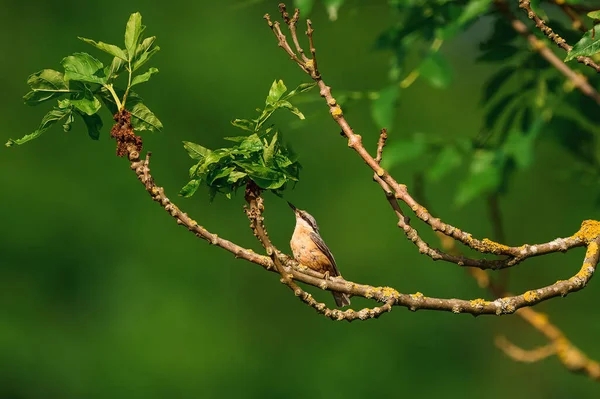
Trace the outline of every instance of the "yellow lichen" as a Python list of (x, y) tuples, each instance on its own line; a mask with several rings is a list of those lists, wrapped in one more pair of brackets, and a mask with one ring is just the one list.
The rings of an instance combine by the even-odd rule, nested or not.
[(526, 302), (530, 303), (531, 302), (537, 301), (539, 299), (539, 295), (534, 291), (528, 291), (524, 293), (523, 296)]
[(381, 290), (382, 295), (387, 298), (392, 297), (397, 298), (399, 295), (398, 291), (390, 287), (383, 287)]
[(310, 59), (311, 60), (306, 61), (305, 66), (308, 70), (313, 70), (314, 68), (314, 60)]
[(383, 176), (385, 172), (384, 169), (381, 168), (377, 170), (376, 174), (380, 177), (382, 177)]
[(477, 309), (481, 309), (485, 306), (489, 304), (489, 302), (483, 299), (479, 298), (477, 299), (471, 300), (470, 303), (471, 306)]
[(417, 292), (414, 294), (410, 294), (411, 299), (416, 300), (421, 300), (425, 298), (424, 294), (420, 293), (422, 292)]
[(592, 220), (586, 220), (582, 222), (580, 230), (576, 233), (575, 233), (574, 237), (579, 238), (585, 241), (585, 242), (589, 242), (596, 238), (600, 235), (600, 221)]
[(598, 251), (598, 244), (595, 242), (591, 242), (588, 246), (586, 257), (590, 257), (596, 255)]
[(333, 117), (341, 117), (343, 114), (342, 109), (338, 106), (336, 106), (331, 109), (331, 113)]
[(510, 251), (510, 247), (507, 246), (503, 244), (498, 243), (487, 238), (483, 238), (481, 248), (482, 249), (486, 252), (492, 253), (495, 254), (501, 254)]

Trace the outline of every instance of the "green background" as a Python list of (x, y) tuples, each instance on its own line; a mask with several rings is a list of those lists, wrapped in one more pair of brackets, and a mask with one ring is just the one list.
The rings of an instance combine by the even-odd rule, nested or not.
[[(26, 146), (0, 150), (2, 193), (0, 244), (0, 398), (328, 397), (332, 398), (401, 396), (475, 398), (535, 397), (554, 398), (597, 396), (598, 383), (566, 371), (555, 357), (532, 365), (512, 362), (492, 345), (495, 334), (505, 334), (515, 343), (529, 348), (546, 343), (540, 335), (516, 316), (480, 317), (397, 308), (377, 320), (351, 323), (329, 321), (299, 302), (273, 275), (207, 244), (180, 228), (146, 193), (124, 160), (114, 156), (114, 142), (108, 138), (110, 115), (104, 114), (103, 134), (98, 143), (89, 139), (79, 119), (69, 134), (56, 127)], [(209, 202), (204, 189), (187, 201), (177, 197), (191, 163), (180, 141), (195, 141), (213, 149), (226, 144), (221, 137), (239, 134), (228, 122), (232, 119), (253, 117), (274, 79), (283, 79), (290, 88), (308, 79), (279, 48), (261, 16), (266, 12), (277, 16), (277, 2), (65, 1), (60, 3), (4, 1), (0, 15), (0, 75), (3, 81), (1, 142), (33, 132), (48, 107), (29, 108), (21, 104), (28, 74), (44, 68), (59, 68), (60, 58), (76, 51), (98, 52), (75, 38), (79, 35), (120, 45), (128, 14), (140, 10), (149, 35), (156, 35), (162, 49), (152, 62), (161, 72), (137, 90), (165, 125), (164, 132), (143, 135), (145, 149), (153, 151), (152, 173), (174, 201), (213, 233), (260, 251), (242, 211), (243, 195)], [(391, 286), (408, 293), (420, 291), (429, 296), (471, 298), (487, 296), (464, 271), (452, 264), (436, 263), (421, 255), (396, 226), (393, 214), (364, 164), (348, 147), (315, 92), (298, 105), (308, 118), (300, 123), (284, 113), (275, 119), (302, 162), (301, 182), (284, 197), (315, 216), (345, 278), (358, 282)], [(575, 232), (583, 219), (598, 218), (595, 190), (561, 172), (575, 161), (554, 142), (542, 138), (536, 147), (536, 165), (515, 175), (508, 194), (500, 199), (510, 245), (543, 242)], [(475, 64), (478, 38), (489, 29), (485, 20), (442, 50), (454, 66), (455, 80), (448, 90), (434, 90), (420, 80), (402, 94), (390, 140), (420, 132), (448, 137), (473, 137), (480, 129), (482, 110), (479, 104), (481, 86), (497, 66)], [(312, 12), (320, 70), (333, 92), (377, 90), (387, 85), (388, 54), (371, 50), (376, 36), (393, 21), (386, 2), (352, 2), (341, 8), (338, 21), (330, 22), (321, 3)], [(591, 358), (600, 359), (597, 280), (582, 292), (538, 305)], [(452, 203), (464, 168), (426, 190), (437, 216), (481, 238), (492, 234), (483, 198), (458, 209)], [(583, 249), (526, 261), (511, 272), (511, 289), (518, 292), (563, 280), (578, 271)], [(266, 221), (275, 244), (287, 251), (294, 224), (293, 215), (282, 198), (266, 195)], [(344, 114), (372, 151), (378, 135), (367, 101), (349, 103)], [(391, 170), (398, 180), (411, 186), (412, 172), (427, 166), (417, 162)], [(429, 243), (438, 244), (426, 226), (413, 222)], [(311, 289), (317, 298), (332, 303), (330, 294)], [(356, 298), (353, 307), (374, 305)]]

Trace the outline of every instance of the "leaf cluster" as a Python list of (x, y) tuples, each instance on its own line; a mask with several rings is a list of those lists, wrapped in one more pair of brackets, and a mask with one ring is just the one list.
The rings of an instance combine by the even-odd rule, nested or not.
[(314, 88), (314, 83), (302, 84), (288, 93), (282, 80), (273, 82), (266, 99), (264, 108), (259, 110), (259, 115), (254, 119), (233, 119), (232, 125), (247, 132), (247, 135), (224, 138), (236, 144), (232, 146), (211, 150), (195, 143), (184, 141), (184, 147), (190, 157), (196, 162), (189, 170), (190, 181), (181, 189), (180, 196), (191, 197), (203, 183), (208, 187), (211, 201), (217, 193), (225, 194), (228, 199), (239, 188), (251, 180), (264, 190), (268, 190), (280, 195), (287, 185), (298, 181), (301, 167), (291, 150), (281, 141), (281, 133), (273, 126), (267, 126), (266, 123), (276, 110), (281, 109), (287, 110), (302, 120), (305, 116), (290, 102), (290, 98)]
[[(154, 45), (156, 36), (144, 38), (142, 35), (146, 27), (142, 24), (142, 16), (138, 13), (133, 13), (127, 23), (124, 38), (124, 48), (115, 45), (80, 37), (81, 40), (112, 56), (112, 61), (106, 66), (98, 59), (87, 53), (75, 53), (61, 60), (62, 71), (44, 69), (29, 76), (27, 83), (31, 90), (23, 97), (26, 104), (34, 106), (56, 99), (58, 104), (44, 116), (40, 125), (34, 132), (19, 139), (9, 139), (5, 146), (20, 145), (38, 137), (58, 122), (62, 122), (64, 131), (69, 131), (77, 116), (84, 120), (89, 136), (93, 139), (98, 139), (103, 125), (99, 112), (103, 104), (114, 114), (126, 106), (132, 116), (131, 120), (134, 130), (162, 130), (162, 124), (131, 88), (136, 85), (146, 82), (159, 70), (152, 67), (142, 73), (138, 72), (160, 48)], [(123, 88), (116, 87), (116, 80), (124, 74), (127, 78)]]

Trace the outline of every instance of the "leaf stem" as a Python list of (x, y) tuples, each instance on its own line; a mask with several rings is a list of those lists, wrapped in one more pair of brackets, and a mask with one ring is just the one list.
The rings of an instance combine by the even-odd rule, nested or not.
[(119, 111), (121, 111), (124, 107), (124, 101), (122, 104), (114, 89), (112, 84), (108, 84), (103, 86), (110, 92), (114, 99)]
[(123, 98), (122, 107), (123, 109), (125, 106), (126, 101), (131, 85), (132, 75), (131, 60), (129, 60), (128, 63), (128, 67), (127, 69), (129, 74), (128, 77), (128, 84)]

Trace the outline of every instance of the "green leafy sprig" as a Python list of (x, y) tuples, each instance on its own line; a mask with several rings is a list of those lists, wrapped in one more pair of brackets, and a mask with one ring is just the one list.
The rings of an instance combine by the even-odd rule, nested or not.
[[(76, 115), (82, 118), (92, 139), (98, 139), (103, 122), (98, 114), (104, 103), (113, 114), (123, 110), (127, 103), (127, 109), (132, 115), (131, 122), (135, 131), (150, 130), (162, 130), (162, 124), (131, 88), (141, 83), (147, 82), (159, 69), (151, 67), (144, 73), (136, 73), (160, 48), (154, 45), (156, 37), (141, 38), (145, 28), (140, 13), (132, 13), (127, 23), (124, 38), (124, 49), (115, 45), (80, 37), (79, 39), (113, 56), (111, 64), (106, 66), (99, 60), (87, 53), (75, 53), (64, 58), (61, 62), (64, 72), (48, 69), (44, 69), (29, 76), (27, 83), (31, 89), (23, 98), (27, 105), (38, 105), (50, 100), (57, 99), (57, 105), (44, 116), (37, 130), (19, 139), (9, 139), (5, 146), (21, 145), (36, 138), (58, 122), (62, 122), (64, 131), (70, 131)], [(114, 83), (124, 72), (127, 77), (125, 89), (118, 88)]]
[(312, 89), (316, 84), (302, 84), (285, 95), (287, 89), (282, 80), (273, 82), (263, 108), (257, 118), (249, 120), (245, 119), (234, 119), (232, 125), (250, 133), (245, 136), (225, 137), (225, 139), (236, 144), (232, 146), (213, 150), (208, 149), (198, 144), (184, 141), (184, 147), (192, 159), (197, 162), (189, 169), (190, 181), (181, 189), (180, 194), (185, 197), (193, 196), (203, 181), (208, 187), (211, 201), (217, 193), (222, 193), (231, 199), (231, 194), (250, 180), (254, 181), (261, 189), (268, 190), (280, 195), (289, 183), (298, 181), (301, 167), (288, 147), (283, 144), (280, 133), (272, 126), (264, 125), (274, 112), (279, 109), (286, 109), (303, 120), (304, 116), (296, 107), (291, 104), (290, 99), (294, 96)]

